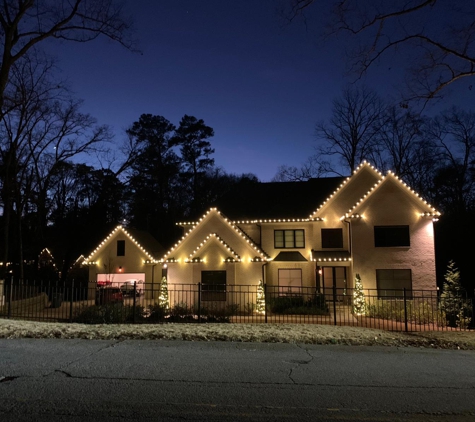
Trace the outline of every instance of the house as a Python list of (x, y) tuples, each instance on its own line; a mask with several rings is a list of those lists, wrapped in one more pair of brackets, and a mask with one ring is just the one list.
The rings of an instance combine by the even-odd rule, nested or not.
[[(268, 286), (283, 292), (297, 291), (304, 286), (331, 293), (335, 287), (338, 294), (345, 294), (346, 289), (354, 287), (354, 276), (359, 273), (365, 289), (377, 289), (379, 296), (394, 295), (393, 289), (436, 290), (434, 223), (440, 214), (392, 173), (383, 174), (364, 161), (350, 177), (313, 179), (306, 182), (264, 183), (249, 186), (223, 199), (196, 221), (178, 223), (184, 229), (184, 235), (163, 257), (168, 283), (173, 290), (173, 284), (201, 284), (203, 291), (210, 289), (218, 291), (226, 286), (258, 286), (260, 279)], [(226, 296), (217, 294), (205, 300), (224, 300)]]
[(144, 283), (148, 285), (147, 289), (153, 291), (160, 281), (162, 276), (162, 267), (160, 260), (164, 253), (164, 249), (154, 237), (144, 231), (128, 228), (119, 225), (103, 240), (89, 256), (84, 259), (83, 264), (88, 266), (89, 274), (89, 288), (92, 294), (92, 287), (98, 286), (131, 284), (136, 283), (143, 288)]
[(49, 281), (58, 280), (60, 273), (59, 269), (57, 265), (56, 260), (51, 251), (47, 248), (43, 248), (40, 252), (38, 256), (37, 269), (36, 273), (36, 277), (41, 280), (47, 280)]

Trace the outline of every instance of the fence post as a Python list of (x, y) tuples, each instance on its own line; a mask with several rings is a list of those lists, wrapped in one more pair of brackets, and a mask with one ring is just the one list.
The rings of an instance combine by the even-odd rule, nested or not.
[(136, 281), (134, 281), (133, 298), (133, 322), (135, 325), (136, 321), (136, 292), (137, 294), (136, 285)]
[(470, 327), (474, 328), (475, 326), (475, 313), (474, 315), (475, 307), (475, 296), (472, 296), (471, 301), (471, 322)]
[(403, 290), (404, 300), (404, 313), (405, 327), (405, 331), (408, 332), (408, 328), (407, 313), (407, 306), (406, 293), (406, 289), (404, 286)]
[(334, 325), (337, 325), (336, 312), (336, 297), (337, 299), (336, 290), (336, 286), (334, 283), (333, 288), (333, 303), (334, 321)]
[(267, 292), (266, 283), (263, 284), (264, 290), (264, 309), (265, 323), (267, 323), (268, 322), (267, 317)]
[(11, 276), (10, 281), (10, 285), (8, 301), (8, 318), (11, 318), (11, 309), (13, 293), (13, 276)]
[(72, 279), (70, 290), (70, 323), (74, 322), (73, 321), (73, 305), (74, 287), (74, 279)]
[(6, 306), (5, 296), (6, 292), (5, 287), (5, 281), (4, 279), (0, 279), (0, 307)]
[(198, 286), (198, 321), (200, 324), (201, 320), (201, 284), (199, 281)]

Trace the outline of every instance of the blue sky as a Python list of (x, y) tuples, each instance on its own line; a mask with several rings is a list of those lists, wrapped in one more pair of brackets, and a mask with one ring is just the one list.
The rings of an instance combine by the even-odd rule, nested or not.
[[(270, 181), (280, 165), (298, 166), (313, 154), (315, 144), (314, 129), (316, 121), (328, 119), (331, 115), (332, 100), (340, 94), (343, 86), (354, 79), (346, 75), (344, 44), (333, 39), (324, 43), (317, 41), (322, 21), (317, 8), (312, 8), (307, 27), (300, 21), (287, 26), (275, 9), (283, 0), (127, 0), (126, 5), (135, 21), (141, 54), (134, 53), (104, 39), (84, 44), (56, 43), (54, 49), (64, 76), (68, 78), (76, 95), (84, 100), (84, 110), (97, 118), (99, 123), (111, 125), (118, 145), (124, 138), (124, 130), (145, 113), (161, 115), (177, 125), (184, 114), (193, 115), (214, 129), (216, 135), (210, 140), (215, 150), (215, 163), (229, 173), (254, 173), (262, 181)], [(364, 82), (382, 95), (391, 94), (398, 83), (396, 59), (390, 68), (384, 65), (374, 69)]]

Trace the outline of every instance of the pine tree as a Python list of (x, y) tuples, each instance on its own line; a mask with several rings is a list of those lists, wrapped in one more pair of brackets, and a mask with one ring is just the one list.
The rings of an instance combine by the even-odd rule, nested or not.
[(264, 285), (262, 280), (259, 280), (259, 284), (257, 289), (256, 310), (259, 313), (264, 314), (265, 312), (265, 296)]
[(465, 291), (461, 284), (460, 273), (454, 261), (450, 260), (447, 266), (447, 270), (444, 277), (443, 290), (440, 297), (440, 310), (444, 313), (449, 326), (456, 327), (466, 328), (470, 320), (470, 310), (465, 295)]
[(168, 286), (167, 280), (164, 276), (161, 281), (160, 286), (158, 301), (159, 306), (163, 307), (164, 309), (168, 309), (169, 305)]
[(365, 296), (361, 279), (359, 274), (356, 274), (355, 279), (355, 286), (353, 296), (353, 311), (355, 315), (365, 315), (366, 311), (366, 305)]

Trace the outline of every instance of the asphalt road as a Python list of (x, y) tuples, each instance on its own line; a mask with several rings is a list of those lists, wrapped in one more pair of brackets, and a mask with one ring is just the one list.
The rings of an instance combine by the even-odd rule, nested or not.
[(475, 421), (475, 352), (403, 348), (350, 346), (169, 341), (133, 341), (2, 339), (0, 343), (0, 421), (118, 421), (122, 420), (187, 421), (470, 421)]

